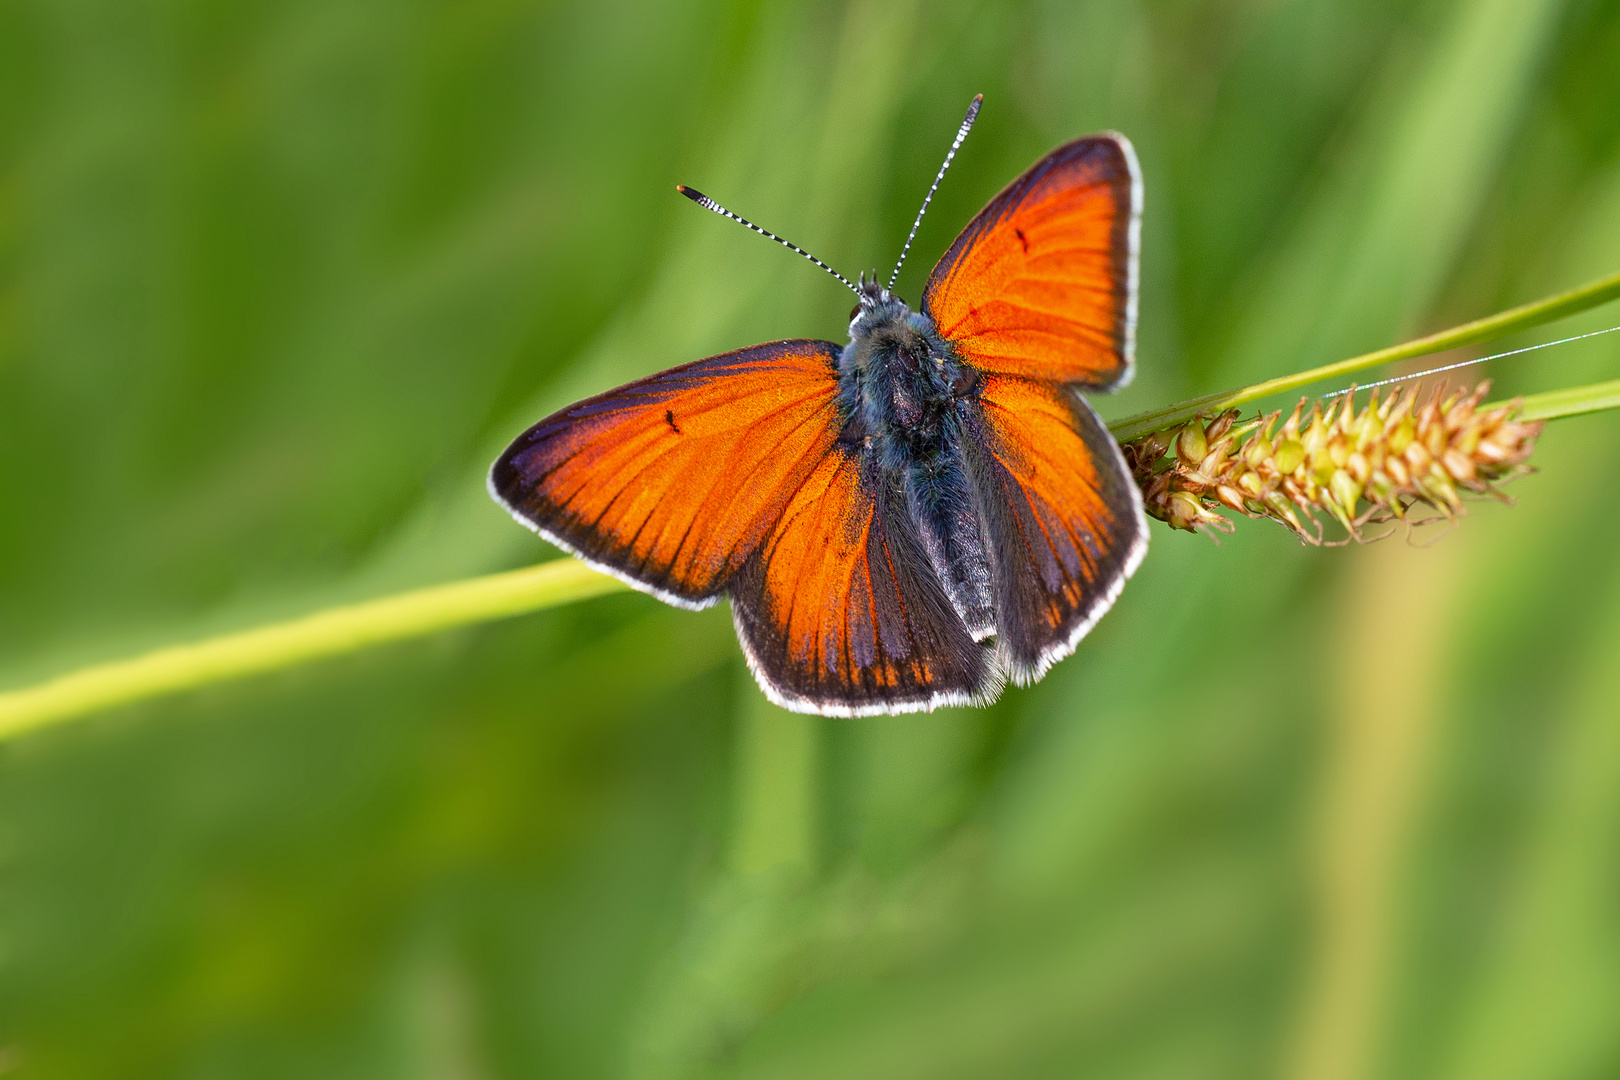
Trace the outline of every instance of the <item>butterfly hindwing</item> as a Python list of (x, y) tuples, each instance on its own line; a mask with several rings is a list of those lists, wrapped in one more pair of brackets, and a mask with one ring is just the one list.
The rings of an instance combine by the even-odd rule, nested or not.
[(1011, 677), (1020, 684), (1037, 680), (1051, 664), (1072, 652), (1079, 640), (1110, 606), (1146, 551), (1147, 525), (1138, 490), (1114, 441), (1091, 407), (1071, 389), (1054, 383), (990, 374), (981, 383), (969, 453), (991, 556), (998, 649)]
[(1078, 139), (1052, 151), (996, 196), (962, 233), (930, 274), (923, 296), (923, 310), (964, 359), (983, 370), (1101, 389), (1121, 386), (1130, 376), (1134, 353), (1141, 184), (1135, 153), (1124, 136), (1109, 134)]
[(490, 492), (519, 520), (588, 562), (668, 601), (697, 608), (714, 602), (777, 521), (793, 494), (826, 455), (837, 435), (836, 366), (841, 347), (825, 341), (795, 340), (755, 346), (677, 367), (571, 406), (532, 426), (495, 462), (490, 475)]
[(975, 642), (933, 571), (900, 493), (884, 484), (869, 451), (840, 442), (798, 489), (770, 537), (760, 546), (731, 587), (734, 621), (752, 666), (771, 699), (788, 708), (837, 715), (904, 712), (992, 698), (1002, 684), (990, 647)]

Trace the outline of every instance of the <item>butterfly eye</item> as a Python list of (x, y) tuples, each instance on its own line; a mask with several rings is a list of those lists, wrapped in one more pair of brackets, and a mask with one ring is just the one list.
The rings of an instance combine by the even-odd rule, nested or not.
[(850, 321), (853, 322), (861, 310), (861, 306), (858, 304), (852, 308), (849, 317)]

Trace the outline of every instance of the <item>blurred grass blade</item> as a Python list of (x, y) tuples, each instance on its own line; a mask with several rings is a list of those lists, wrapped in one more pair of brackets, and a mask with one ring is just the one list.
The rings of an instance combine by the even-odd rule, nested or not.
[(1196, 398), (1162, 409), (1145, 412), (1114, 423), (1110, 430), (1122, 442), (1183, 422), (1201, 413), (1217, 413), (1249, 402), (1325, 380), (1338, 378), (1372, 367), (1502, 337), (1582, 312), (1620, 297), (1620, 273), (1615, 273), (1567, 292), (1401, 344), (1287, 376)]
[(79, 669), (36, 686), (0, 694), (0, 739), (8, 739), (60, 720), (119, 705), (446, 630), (545, 609), (623, 589), (624, 585), (570, 557), (533, 567), (416, 590), (368, 602), (330, 609), (306, 617), (190, 644), (156, 650), (131, 659)]

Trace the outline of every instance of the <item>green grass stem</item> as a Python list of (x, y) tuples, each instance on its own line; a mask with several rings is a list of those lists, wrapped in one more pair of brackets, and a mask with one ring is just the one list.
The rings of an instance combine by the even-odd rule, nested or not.
[(1375, 366), (1496, 339), (1579, 313), (1620, 297), (1620, 272), (1565, 292), (1421, 338), (1309, 370), (1236, 389), (1197, 397), (1168, 407), (1131, 416), (1110, 425), (1115, 437), (1123, 442), (1184, 422), (1199, 414), (1217, 412), (1325, 380), (1341, 378)]
[(446, 630), (545, 609), (623, 589), (623, 584), (569, 557), (528, 568), (419, 589), (366, 602), (333, 608), (300, 618), (185, 645), (163, 648), (132, 658), (78, 669), (37, 685), (0, 694), (0, 740), (6, 740), (62, 720), (121, 705)]
[[(1519, 417), (1526, 420), (1548, 420), (1580, 415), (1620, 407), (1620, 379), (1580, 387), (1553, 391), (1524, 397)], [(1506, 403), (1496, 402), (1486, 408)]]

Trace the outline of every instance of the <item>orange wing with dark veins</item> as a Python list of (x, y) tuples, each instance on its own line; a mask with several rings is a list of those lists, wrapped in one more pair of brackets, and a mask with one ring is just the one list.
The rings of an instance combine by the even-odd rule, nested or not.
[(975, 642), (933, 571), (909, 516), (903, 512), (903, 497), (880, 484), (868, 450), (840, 443), (826, 456), (793, 497), (778, 524), (731, 586), (734, 621), (754, 672), (771, 700), (790, 709), (834, 715), (861, 715), (910, 711), (993, 698), (1002, 684), (989, 647)]
[(1140, 494), (1117, 446), (1100, 419), (1075, 391), (1056, 384), (991, 374), (982, 381), (975, 424), (980, 430), (969, 451), (990, 543), (998, 647), (1013, 679), (1021, 683), (1036, 681), (1056, 660), (1069, 655), (1090, 627), (1109, 608), (1146, 551), (1147, 529)]
[(1128, 382), (1133, 364), (1141, 185), (1133, 148), (1123, 136), (1111, 134), (1082, 138), (1054, 150), (1006, 188), (969, 224), (931, 273), (923, 295), (923, 310), (964, 359), (983, 370), (1103, 389)]
[(825, 341), (793, 340), (757, 346), (679, 366), (564, 409), (531, 427), (493, 464), (490, 491), (517, 519), (588, 562), (670, 602), (697, 608), (713, 603), (780, 518), (796, 490), (826, 457), (841, 428), (834, 396), (840, 346)]

